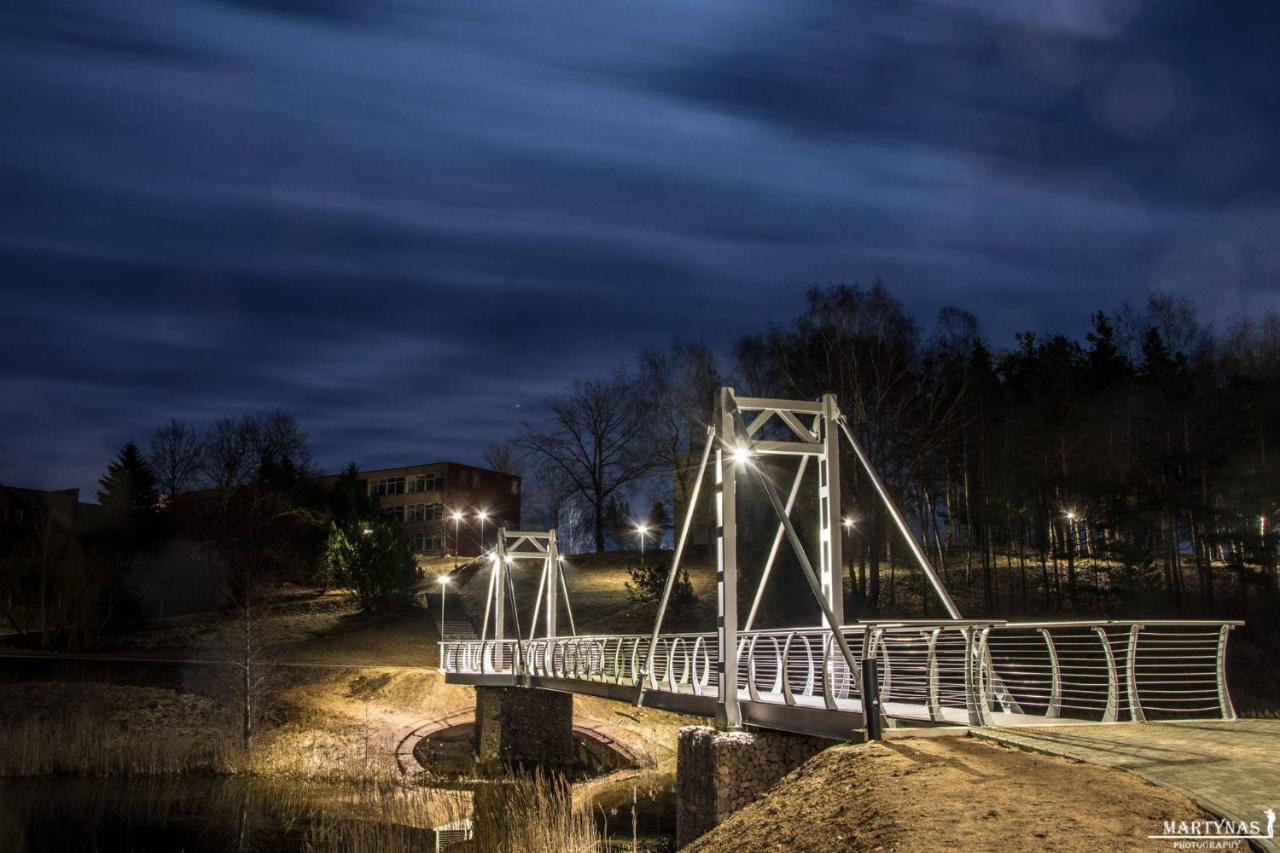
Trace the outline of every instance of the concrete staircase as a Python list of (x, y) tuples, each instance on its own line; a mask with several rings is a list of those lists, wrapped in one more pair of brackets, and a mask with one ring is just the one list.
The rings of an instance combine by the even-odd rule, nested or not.
[[(480, 639), (478, 626), (467, 604), (465, 597), (459, 593), (459, 588), (466, 585), (481, 567), (483, 561), (476, 559), (464, 565), (454, 573), (454, 582), (450, 587), (445, 600), (445, 614), (442, 639), (446, 641), (474, 641)], [(432, 615), (436, 625), (440, 626), (440, 596), (437, 589), (423, 593), (423, 602)]]

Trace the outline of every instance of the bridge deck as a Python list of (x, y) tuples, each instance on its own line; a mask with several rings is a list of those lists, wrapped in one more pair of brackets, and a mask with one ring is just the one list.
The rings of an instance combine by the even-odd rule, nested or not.
[[(1266, 809), (1275, 809), (1280, 802), (1280, 777), (1275, 768), (1275, 754), (1280, 741), (1280, 719), (1243, 719), (1232, 721), (1165, 722), (1154, 724), (1066, 727), (1036, 730), (984, 729), (976, 734), (1005, 744), (1129, 770), (1154, 783), (1180, 791), (1195, 800), (1207, 812), (1239, 822), (1258, 821), (1266, 835)], [(1254, 846), (1267, 850), (1278, 850), (1277, 838), (1253, 839)]]
[[(889, 725), (1029, 726), (1234, 716), (1223, 672), (1226, 638), (1233, 622), (1071, 622), (1028, 624), (957, 622), (862, 623), (841, 629), (850, 648), (858, 650), (851, 670), (829, 631), (819, 628), (750, 632), (739, 635), (737, 698), (747, 725), (845, 739), (864, 724), (861, 679), (864, 662), (876, 660), (878, 696)], [(642, 697), (645, 705), (701, 716), (714, 717), (720, 701), (716, 684), (718, 636), (707, 633), (658, 636), (571, 636), (529, 640), (456, 641), (441, 643), (442, 670), (451, 683), (532, 687), (600, 696), (633, 703)]]

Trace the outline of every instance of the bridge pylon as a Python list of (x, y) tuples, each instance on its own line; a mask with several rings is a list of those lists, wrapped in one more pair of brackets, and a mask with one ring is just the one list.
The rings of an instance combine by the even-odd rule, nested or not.
[[(849, 674), (859, 671), (844, 633), (841, 474), (842, 435), (952, 619), (959, 619), (960, 613), (850, 429), (832, 393), (815, 400), (792, 400), (738, 396), (731, 386), (719, 391), (714, 427), (709, 428), (703, 456), (654, 627), (646, 666), (647, 684), (652, 682), (657, 640), (708, 462), (714, 448), (714, 509), (716, 521), (717, 635), (715, 672), (718, 691), (717, 725), (729, 730), (742, 728), (737, 669), (745, 631), (751, 631), (782, 541), (788, 540), (821, 610), (821, 626), (829, 634), (831, 651), (825, 667), (834, 679), (836, 650), (844, 660)], [(778, 518), (777, 528), (745, 624), (739, 622), (738, 601), (737, 478), (740, 472), (749, 472), (759, 480)], [(816, 491), (818, 514), (816, 567), (808, 556), (790, 517), (811, 459), (817, 464)], [(784, 503), (760, 462), (761, 457), (797, 457), (800, 461)]]
[[(570, 634), (577, 635), (563, 571), (564, 558), (559, 551), (556, 529), (541, 531), (509, 530), (500, 528), (494, 549), (490, 556), (490, 575), (486, 600), (482, 640), (489, 639), (489, 615), (494, 614), (492, 639), (499, 641), (507, 639), (506, 604), (510, 603), (515, 624), (517, 640), (531, 641), (537, 636), (540, 616), (545, 637), (559, 636), (558, 619), (562, 604), (569, 621)], [(522, 561), (541, 561), (542, 567), (527, 637), (522, 637), (522, 625), (511, 570)]]

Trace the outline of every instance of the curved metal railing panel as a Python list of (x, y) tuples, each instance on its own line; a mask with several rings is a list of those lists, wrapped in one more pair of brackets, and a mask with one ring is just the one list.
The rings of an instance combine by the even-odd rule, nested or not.
[[(739, 663), (735, 684), (740, 699), (785, 706), (860, 711), (862, 661), (875, 659), (879, 694), (886, 716), (942, 723), (1017, 725), (1051, 722), (1110, 722), (1235, 716), (1224, 673), (1227, 636), (1239, 622), (1193, 621), (1009, 623), (994, 621), (906, 621), (846, 625), (840, 630), (858, 658), (852, 672), (827, 629), (805, 628), (743, 632), (739, 638)], [(528, 676), (600, 683), (716, 698), (718, 638), (714, 633), (659, 635), (653, 648), (653, 672), (646, 671), (651, 639), (644, 635), (565, 636), (529, 641), (448, 641), (440, 644), (442, 671), (462, 675)]]

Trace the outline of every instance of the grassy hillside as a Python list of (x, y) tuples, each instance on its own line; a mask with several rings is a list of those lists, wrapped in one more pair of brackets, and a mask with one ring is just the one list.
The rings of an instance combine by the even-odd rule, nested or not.
[[(639, 565), (641, 558), (638, 552), (612, 552), (603, 554), (585, 554), (566, 557), (564, 573), (578, 633), (647, 633), (652, 629), (656, 608), (651, 604), (642, 604), (631, 599), (626, 588), (630, 567)], [(664, 632), (705, 631), (714, 630), (716, 604), (714, 567), (704, 556), (688, 556), (681, 564), (687, 571), (698, 602), (684, 611), (669, 611), (663, 626)], [(521, 603), (520, 616), (523, 635), (527, 636), (542, 565), (533, 561), (524, 561), (514, 564), (512, 575), (517, 600)], [(461, 591), (477, 624), (482, 622), (489, 570), (483, 569), (469, 577)], [(646, 560), (660, 559), (660, 555), (649, 553)], [(559, 619), (566, 620), (562, 611)]]
[(942, 850), (1016, 851), (1045, 849), (1061, 851), (1150, 850), (1154, 844), (1145, 837), (1160, 830), (1162, 820), (1191, 820), (1204, 814), (1189, 798), (1157, 787), (1122, 771), (1027, 753), (959, 736), (896, 739), (881, 743), (834, 747), (814, 757), (776, 785), (766, 796), (746, 807), (686, 849), (693, 853), (761, 853), (765, 851)]

